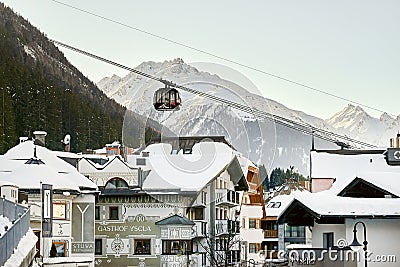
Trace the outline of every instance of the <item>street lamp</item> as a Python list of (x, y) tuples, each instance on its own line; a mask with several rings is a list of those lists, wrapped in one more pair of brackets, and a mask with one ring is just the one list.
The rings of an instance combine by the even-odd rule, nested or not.
[(363, 243), (364, 247), (363, 246), (364, 254), (364, 258), (365, 262), (364, 266), (367, 267), (367, 255), (368, 257), (367, 247), (368, 243), (366, 239), (366, 226), (364, 222), (360, 221), (359, 221), (354, 224), (353, 231), (354, 235), (352, 243), (349, 245), (352, 250), (354, 251), (358, 251), (362, 246), (357, 239), (357, 226), (358, 224), (362, 224), (363, 225), (364, 235), (364, 239)]

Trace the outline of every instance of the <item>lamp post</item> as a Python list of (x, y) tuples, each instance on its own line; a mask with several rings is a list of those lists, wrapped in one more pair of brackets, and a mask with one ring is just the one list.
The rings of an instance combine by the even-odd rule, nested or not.
[(364, 262), (365, 262), (364, 266), (367, 267), (367, 255), (368, 257), (367, 247), (368, 243), (366, 239), (366, 226), (364, 222), (360, 221), (359, 221), (354, 224), (353, 231), (354, 235), (352, 243), (349, 245), (350, 247), (353, 251), (358, 251), (362, 246), (357, 239), (357, 225), (360, 224), (363, 226), (364, 234), (363, 248), (364, 252)]

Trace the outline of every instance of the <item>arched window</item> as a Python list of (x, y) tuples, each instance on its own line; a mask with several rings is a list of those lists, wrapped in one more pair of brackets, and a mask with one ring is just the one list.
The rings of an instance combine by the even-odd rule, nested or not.
[(120, 178), (113, 178), (106, 182), (105, 189), (124, 189), (128, 188), (128, 184), (127, 183), (124, 179)]

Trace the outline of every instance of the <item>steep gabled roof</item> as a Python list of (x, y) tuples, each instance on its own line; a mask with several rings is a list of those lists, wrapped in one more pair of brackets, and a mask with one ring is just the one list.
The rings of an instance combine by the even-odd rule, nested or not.
[(188, 218), (180, 216), (176, 214), (173, 215), (158, 221), (154, 224), (159, 225), (195, 225), (195, 223), (188, 219)]
[(343, 223), (343, 218), (400, 218), (400, 199), (372, 198), (361, 198), (341, 197), (321, 192), (320, 193), (302, 194), (296, 194), (295, 198), (281, 214), (278, 221), (280, 223), (288, 223), (295, 224), (312, 225), (314, 220), (320, 223)]
[[(388, 172), (364, 172), (366, 173), (361, 173), (343, 183), (334, 183), (332, 187), (328, 192), (337, 195), (342, 196), (365, 197), (369, 197), (373, 195), (373, 191), (382, 196), (387, 195), (391, 195), (394, 197), (400, 197), (400, 173)], [(360, 189), (360, 185), (366, 187), (365, 192), (354, 192), (354, 189)], [(350, 195), (348, 194), (350, 191)]]

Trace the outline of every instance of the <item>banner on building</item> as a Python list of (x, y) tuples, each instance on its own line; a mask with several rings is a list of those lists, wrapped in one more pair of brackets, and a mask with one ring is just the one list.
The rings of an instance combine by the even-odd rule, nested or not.
[(52, 237), (52, 224), (53, 224), (52, 220), (53, 216), (53, 194), (52, 185), (46, 184), (42, 184), (42, 233), (42, 237)]

